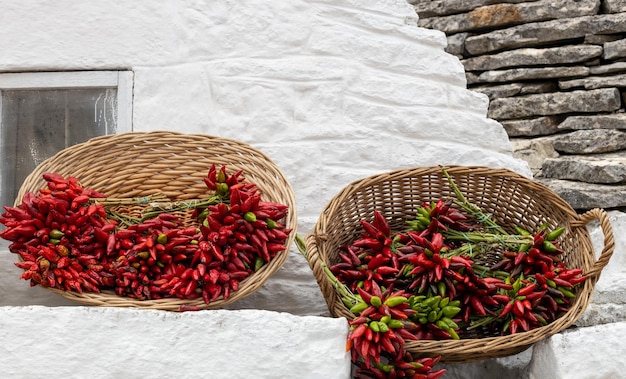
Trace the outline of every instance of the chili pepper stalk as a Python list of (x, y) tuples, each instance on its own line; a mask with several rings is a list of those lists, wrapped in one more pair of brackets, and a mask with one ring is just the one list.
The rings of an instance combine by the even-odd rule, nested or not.
[(454, 202), (461, 207), (473, 216), (481, 223), (489, 229), (493, 230), (499, 234), (508, 234), (505, 230), (492, 219), (490, 215), (484, 213), (479, 207), (472, 203), (467, 200), (445, 168), (446, 167), (441, 167), (442, 171), (444, 175), (447, 179), (450, 186), (458, 199)]
[[(321, 264), (324, 271), (327, 277), (335, 289), (342, 298), (343, 302), (348, 304), (355, 305), (360, 302), (359, 300), (352, 291), (337, 279), (325, 262), (322, 261)], [(302, 255), (307, 259), (306, 243), (302, 237), (296, 233), (294, 241), (296, 246)]]

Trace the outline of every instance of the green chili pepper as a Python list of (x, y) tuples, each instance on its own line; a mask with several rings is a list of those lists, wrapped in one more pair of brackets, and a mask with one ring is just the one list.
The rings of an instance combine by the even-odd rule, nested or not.
[(549, 241), (552, 241), (557, 239), (566, 229), (565, 227), (561, 227), (552, 231), (546, 235), (545, 239)]

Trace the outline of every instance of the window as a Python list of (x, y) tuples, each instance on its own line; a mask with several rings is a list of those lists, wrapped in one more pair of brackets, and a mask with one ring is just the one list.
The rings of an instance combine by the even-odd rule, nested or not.
[(132, 71), (81, 71), (79, 72), (52, 72), (10, 73), (0, 74), (0, 156), (4, 157), (0, 166), (0, 205), (12, 205), (23, 180), (41, 162), (64, 148), (83, 142), (97, 136), (132, 131)]

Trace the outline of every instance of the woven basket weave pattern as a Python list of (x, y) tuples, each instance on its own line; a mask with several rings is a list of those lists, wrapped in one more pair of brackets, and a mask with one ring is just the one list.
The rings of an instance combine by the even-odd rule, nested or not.
[[(182, 305), (191, 305), (206, 309), (216, 309), (232, 303), (258, 290), (268, 278), (283, 266), (296, 233), (297, 220), (294, 194), (291, 186), (280, 170), (268, 156), (246, 144), (233, 140), (205, 135), (158, 131), (154, 132), (134, 132), (94, 138), (84, 143), (67, 148), (41, 163), (25, 180), (18, 193), (16, 204), (20, 202), (26, 192), (36, 193), (47, 185), (41, 175), (47, 171), (78, 178), (83, 186), (94, 189), (112, 198), (137, 198), (163, 194), (171, 201), (181, 201), (207, 198), (211, 194), (202, 180), (212, 163), (218, 167), (225, 165), (229, 173), (241, 169), (247, 182), (255, 183), (261, 192), (264, 200), (285, 204), (290, 208), (284, 224), (293, 230), (285, 244), (287, 248), (258, 271), (243, 281), (238, 289), (226, 300), (221, 298), (206, 305), (201, 299), (187, 300), (173, 298), (141, 301), (117, 296), (112, 293), (77, 293), (50, 289), (62, 296), (83, 303), (96, 305), (176, 310)], [(189, 225), (190, 220), (182, 220)]]
[[(441, 341), (406, 341), (406, 347), (409, 352), (424, 355), (442, 355), (442, 360), (448, 362), (466, 362), (481, 359), (510, 355), (523, 351), (534, 343), (571, 325), (583, 312), (590, 300), (591, 294), (602, 269), (608, 262), (614, 247), (611, 228), (605, 211), (595, 210), (580, 216), (562, 199), (554, 192), (542, 185), (508, 170), (483, 167), (452, 166), (446, 169), (467, 199), (488, 214), (506, 229), (517, 225), (529, 230), (537, 230), (545, 221), (550, 229), (565, 225), (569, 229), (562, 235), (560, 245), (565, 251), (564, 260), (569, 267), (582, 267), (589, 278), (579, 290), (577, 297), (569, 312), (554, 322), (543, 327), (516, 335)], [(337, 317), (353, 318), (323, 271), (323, 263), (329, 266), (339, 261), (338, 255), (339, 247), (354, 240), (361, 233), (360, 219), (371, 220), (374, 210), (380, 211), (389, 221), (394, 230), (406, 230), (405, 222), (415, 217), (416, 208), (424, 202), (436, 201), (441, 198), (456, 198), (440, 167), (425, 167), (413, 169), (400, 170), (366, 178), (348, 185), (327, 204), (312, 232), (305, 237), (307, 257), (331, 313)], [(605, 245), (601, 257), (596, 261), (594, 252), (586, 225), (593, 220), (599, 220), (605, 235)]]

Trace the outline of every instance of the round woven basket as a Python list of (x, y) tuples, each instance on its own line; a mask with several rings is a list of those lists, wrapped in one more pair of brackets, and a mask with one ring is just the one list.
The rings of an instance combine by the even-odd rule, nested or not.
[[(568, 229), (560, 238), (560, 245), (565, 251), (564, 260), (569, 268), (578, 267), (583, 269), (588, 278), (580, 288), (570, 310), (558, 319), (543, 327), (512, 335), (454, 340), (432, 340), (406, 341), (406, 350), (419, 356), (441, 356), (446, 363), (465, 362), (512, 355), (525, 350), (535, 343), (572, 325), (582, 314), (589, 303), (593, 290), (602, 270), (608, 262), (614, 249), (612, 229), (606, 211), (595, 209), (581, 215), (576, 213), (569, 204), (547, 187), (506, 169), (495, 169), (484, 167), (453, 166), (445, 168), (466, 198), (479, 207), (505, 228), (517, 225), (529, 230), (535, 230), (545, 222), (552, 229), (565, 225)], [(374, 209), (383, 213), (395, 230), (406, 230), (406, 221), (415, 218), (416, 208), (425, 202), (436, 201), (441, 198), (456, 198), (440, 167), (424, 167), (390, 172), (362, 179), (348, 185), (329, 202), (323, 210), (313, 230), (304, 240), (307, 259), (332, 315), (351, 319), (355, 317), (344, 304), (324, 271), (324, 267), (338, 262), (339, 247), (357, 238), (362, 230), (359, 221), (371, 219)], [(597, 260), (586, 225), (597, 219), (604, 234), (604, 246)]]
[(201, 299), (186, 300), (174, 298), (152, 300), (140, 300), (117, 296), (111, 290), (97, 293), (65, 291), (49, 288), (53, 292), (71, 300), (91, 305), (156, 309), (177, 311), (182, 306), (196, 306), (202, 309), (219, 309), (257, 291), (265, 281), (283, 266), (296, 233), (297, 220), (294, 194), (291, 186), (274, 162), (263, 153), (242, 142), (206, 135), (157, 131), (153, 132), (134, 132), (98, 137), (63, 150), (40, 164), (27, 176), (18, 193), (16, 205), (20, 203), (25, 192), (37, 192), (47, 185), (41, 175), (47, 171), (78, 178), (83, 186), (99, 191), (108, 197), (121, 199), (164, 195), (170, 201), (177, 201), (207, 198), (208, 190), (202, 179), (213, 163), (218, 167), (225, 165), (228, 172), (235, 172), (241, 168), (247, 182), (255, 183), (261, 192), (264, 200), (288, 205), (289, 211), (284, 221), (285, 227), (293, 230), (285, 244), (287, 249), (277, 254), (270, 262), (241, 282), (238, 290), (231, 293), (228, 299), (219, 298), (206, 305)]

